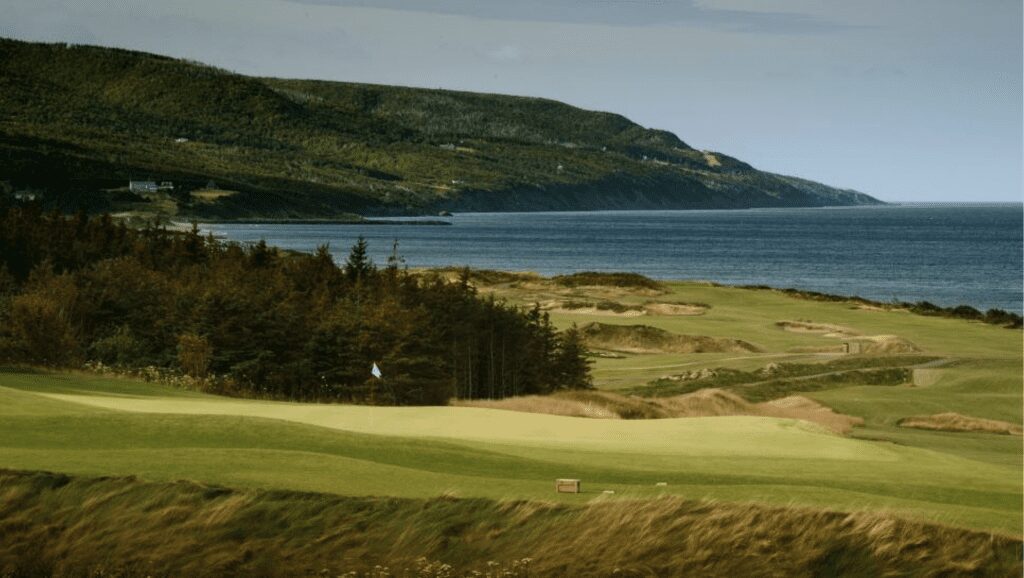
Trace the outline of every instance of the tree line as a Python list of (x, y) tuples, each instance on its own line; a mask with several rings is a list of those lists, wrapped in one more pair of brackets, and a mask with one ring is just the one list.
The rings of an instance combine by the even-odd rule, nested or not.
[[(361, 238), (340, 268), (325, 245), (312, 254), (285, 253), (262, 242), (247, 246), (202, 236), (195, 227), (184, 234), (155, 226), (132, 230), (107, 215), (92, 218), (83, 213), (69, 218), (31, 204), (0, 204), (0, 359), (9, 362), (73, 368), (89, 361), (122, 368), (160, 367), (186, 374), (220, 393), (298, 400), (330, 400), (385, 404), (441, 404), (454, 397), (472, 399), (548, 393), (559, 389), (591, 387), (589, 368), (580, 334), (574, 328), (558, 333), (540, 307), (521, 308), (477, 294), (465, 270), (456, 280), (436, 273), (414, 274), (406, 269), (396, 249), (382, 268), (373, 263)], [(369, 375), (374, 362), (383, 370), (382, 380)]]

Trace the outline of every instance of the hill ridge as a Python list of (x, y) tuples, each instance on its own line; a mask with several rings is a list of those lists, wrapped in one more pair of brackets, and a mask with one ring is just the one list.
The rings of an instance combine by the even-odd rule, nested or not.
[[(201, 63), (133, 50), (66, 44), (42, 44), (0, 38), (0, 193), (31, 192), (55, 208), (150, 212), (206, 218), (328, 218), (346, 214), (422, 214), (440, 211), (501, 211), (790, 207), (878, 204), (878, 200), (859, 192), (758, 170), (725, 154), (695, 149), (671, 132), (644, 127), (617, 113), (586, 110), (547, 98), (359, 83), (246, 76)], [(130, 178), (174, 182), (173, 192), (139, 196), (124, 190)], [(192, 193), (207, 187), (232, 194), (197, 196)]]

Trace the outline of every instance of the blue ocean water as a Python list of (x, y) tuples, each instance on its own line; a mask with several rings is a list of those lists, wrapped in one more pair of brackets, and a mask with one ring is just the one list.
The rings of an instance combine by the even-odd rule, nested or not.
[(930, 301), (943, 306), (968, 304), (983, 310), (992, 307), (1022, 312), (1024, 206), (1016, 204), (896, 205), (873, 207), (790, 209), (459, 214), (447, 219), (453, 226), (406, 225), (336, 225), (210, 224), (202, 229), (241, 243), (264, 239), (271, 245), (309, 252), (326, 243), (340, 262), (359, 235), (367, 238), (374, 261), (384, 263), (396, 239), (401, 253), (411, 268), (456, 265), (515, 271), (534, 271), (547, 275), (581, 271), (630, 271), (661, 279), (702, 279), (728, 284), (760, 284), (858, 296), (877, 300)]

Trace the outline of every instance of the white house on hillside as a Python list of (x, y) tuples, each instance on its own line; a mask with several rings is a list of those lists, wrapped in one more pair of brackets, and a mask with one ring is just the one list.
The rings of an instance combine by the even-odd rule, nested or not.
[(154, 181), (137, 181), (133, 180), (129, 182), (129, 190), (134, 193), (154, 193), (158, 191), (158, 184)]
[(174, 188), (172, 181), (162, 181), (159, 185), (154, 181), (142, 181), (130, 180), (129, 185), (129, 190), (134, 193), (155, 193), (161, 190), (173, 190)]

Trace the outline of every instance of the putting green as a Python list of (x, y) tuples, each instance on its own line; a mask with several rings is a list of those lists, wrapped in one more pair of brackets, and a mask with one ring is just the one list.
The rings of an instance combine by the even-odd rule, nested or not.
[(880, 445), (833, 435), (812, 424), (798, 420), (743, 416), (642, 420), (601, 420), (464, 407), (378, 407), (347, 405), (325, 405), (221, 399), (135, 398), (94, 395), (38, 394), (49, 399), (111, 410), (147, 413), (200, 415), (226, 415), (273, 419), (360, 433), (511, 445), (578, 451), (642, 454), (815, 459), (833, 460), (893, 461), (898, 458), (893, 451)]
[[(443, 493), (504, 499), (585, 500), (611, 490), (613, 499), (652, 497), (666, 493), (695, 498), (805, 505), (850, 510), (885, 510), (907, 516), (1020, 535), (1020, 490), (1014, 466), (994, 464), (941, 452), (831, 435), (799, 421), (744, 417), (704, 418), (640, 421), (584, 419), (457, 407), (399, 408), (284, 403), (221, 398), (117, 379), (79, 378), (68, 375), (0, 373), (0, 397), (0, 466), (96, 475), (137, 475), (156, 480), (191, 479), (234, 486), (317, 491), (343, 494), (427, 497)], [(553, 494), (552, 481), (560, 476), (584, 479), (586, 493), (578, 496)], [(141, 395), (127, 394), (136, 386)]]

